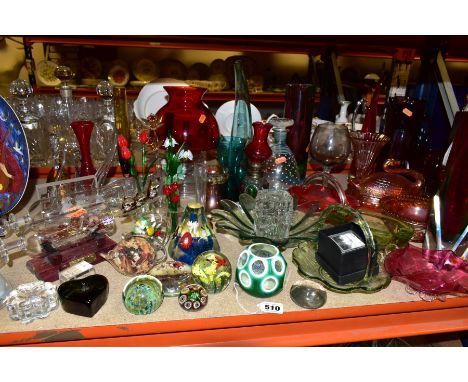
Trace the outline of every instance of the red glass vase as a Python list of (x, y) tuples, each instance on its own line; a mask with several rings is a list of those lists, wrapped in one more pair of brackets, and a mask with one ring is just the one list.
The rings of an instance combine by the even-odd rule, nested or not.
[(247, 158), (252, 162), (261, 163), (268, 159), (272, 155), (272, 151), (268, 143), (268, 136), (269, 132), (272, 127), (271, 123), (265, 123), (260, 121), (253, 123), (254, 134), (252, 139), (250, 143), (246, 146), (245, 151)]
[(94, 175), (96, 172), (91, 156), (90, 145), (90, 138), (95, 124), (91, 121), (85, 121), (81, 120), (72, 122), (70, 126), (71, 126), (76, 136), (79, 146), (81, 157), (80, 176)]
[(203, 105), (202, 98), (207, 89), (187, 86), (163, 86), (169, 95), (169, 102), (159, 110), (156, 115), (156, 119), (161, 125), (157, 131), (159, 141), (163, 142), (166, 138), (169, 131), (173, 138), (180, 144), (185, 142), (189, 150), (196, 156), (201, 152), (216, 149), (219, 137), (219, 129), (215, 117), (204, 103)]

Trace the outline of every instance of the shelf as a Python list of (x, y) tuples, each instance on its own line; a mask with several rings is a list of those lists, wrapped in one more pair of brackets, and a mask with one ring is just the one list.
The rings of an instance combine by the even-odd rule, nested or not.
[(400, 35), (392, 36), (354, 36), (350, 35), (340, 36), (238, 36), (134, 36), (34, 36), (24, 37), (27, 44), (39, 43), (82, 45), (155, 48), (234, 51), (249, 52), (280, 53), (297, 53), (318, 55), (331, 48), (335, 49), (338, 55), (383, 58), (391, 58), (403, 51), (416, 51), (416, 57), (423, 46), (439, 44), (446, 47), (446, 61), (468, 61), (468, 52), (467, 48), (468, 36), (404, 36)]
[[(285, 97), (283, 92), (258, 92), (256, 93), (251, 93), (250, 98), (252, 102), (263, 102), (280, 103), (285, 101)], [(207, 101), (228, 101), (234, 99), (234, 91), (222, 91), (220, 92), (208, 92), (204, 95), (203, 99)], [(75, 87), (73, 91), (74, 96), (95, 98), (97, 97), (95, 87)], [(50, 87), (38, 87), (34, 89), (34, 94), (40, 94), (51, 95), (58, 94), (59, 90), (58, 88)], [(142, 88), (137, 88), (127, 87), (127, 96), (130, 98), (136, 98), (141, 89)], [(317, 102), (319, 99), (317, 96)]]

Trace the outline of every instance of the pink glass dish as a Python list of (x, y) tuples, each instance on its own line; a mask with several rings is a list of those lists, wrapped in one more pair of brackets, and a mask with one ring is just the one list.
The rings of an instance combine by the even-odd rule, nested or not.
[(425, 250), (412, 246), (408, 247), (397, 249), (389, 253), (385, 258), (384, 265), (387, 272), (391, 275), (393, 279), (404, 283), (415, 290), (430, 295), (434, 295), (438, 296), (447, 294), (456, 295), (468, 295), (468, 262), (456, 256), (452, 251), (446, 250)]

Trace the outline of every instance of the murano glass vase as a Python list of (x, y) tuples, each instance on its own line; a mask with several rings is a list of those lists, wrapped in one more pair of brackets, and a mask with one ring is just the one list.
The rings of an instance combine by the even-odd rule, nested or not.
[(356, 131), (351, 131), (350, 135), (353, 148), (353, 158), (350, 170), (350, 177), (362, 178), (375, 172), (375, 168), (377, 163), (377, 159), (383, 147), (387, 144), (390, 139), (384, 134)]
[(189, 203), (185, 209), (180, 223), (169, 244), (169, 254), (173, 259), (184, 262), (191, 265), (197, 256), (202, 253), (209, 250), (214, 250), (219, 251), (219, 245), (215, 236), (206, 218), (204, 207), (199, 203)]

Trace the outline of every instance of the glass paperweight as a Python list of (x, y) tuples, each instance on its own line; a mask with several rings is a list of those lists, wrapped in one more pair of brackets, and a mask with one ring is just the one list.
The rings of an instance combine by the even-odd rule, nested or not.
[(264, 237), (279, 242), (287, 242), (294, 212), (292, 196), (286, 191), (282, 190), (260, 190), (255, 201), (254, 217), (255, 221), (255, 234), (260, 237)]
[(29, 283), (20, 285), (9, 294), (6, 299), (5, 302), (9, 315), (12, 320), (20, 321), (23, 323), (29, 323), (37, 319), (47, 317), (50, 313), (50, 312), (58, 307), (59, 303), (58, 295), (55, 287), (52, 283), (39, 281)]
[(164, 296), (162, 284), (157, 278), (149, 275), (141, 275), (130, 279), (123, 289), (122, 297), (125, 308), (131, 313), (137, 315), (145, 315), (150, 314), (157, 310), (163, 302)]
[(115, 248), (107, 253), (99, 254), (104, 258), (119, 272), (128, 276), (133, 276), (146, 273), (156, 264), (165, 260), (167, 256), (164, 247), (156, 246), (152, 240), (144, 236), (133, 235), (122, 239), (115, 247)]
[(258, 297), (270, 297), (276, 295), (282, 290), (286, 272), (287, 264), (282, 254), (278, 248), (270, 244), (256, 243), (249, 246), (242, 251), (238, 259), (236, 271), (236, 279), (244, 291), (253, 296)]
[(208, 293), (219, 293), (226, 289), (230, 281), (232, 274), (232, 270), (231, 265), (227, 257), (221, 253), (216, 251), (208, 251), (201, 254), (197, 257), (192, 265), (192, 275), (195, 281), (206, 289)]
[(281, 189), (286, 190), (290, 187), (300, 184), (301, 182), (296, 161), (293, 153), (286, 143), (287, 133), (287, 127), (294, 125), (294, 120), (286, 118), (273, 118), (269, 121), (273, 126), (273, 132), (275, 143), (271, 146), (272, 154), (270, 158), (264, 163), (264, 183), (267, 184), (269, 189)]
[(196, 311), (200, 310), (205, 307), (208, 302), (208, 295), (206, 290), (201, 286), (197, 284), (190, 284), (188, 285), (184, 285), (181, 289), (178, 300), (179, 304), (184, 310), (189, 311)]
[(161, 281), (165, 296), (178, 296), (182, 285), (191, 283), (191, 267), (184, 262), (172, 260), (166, 260), (168, 261), (155, 265), (148, 273), (148, 274), (157, 278)]

